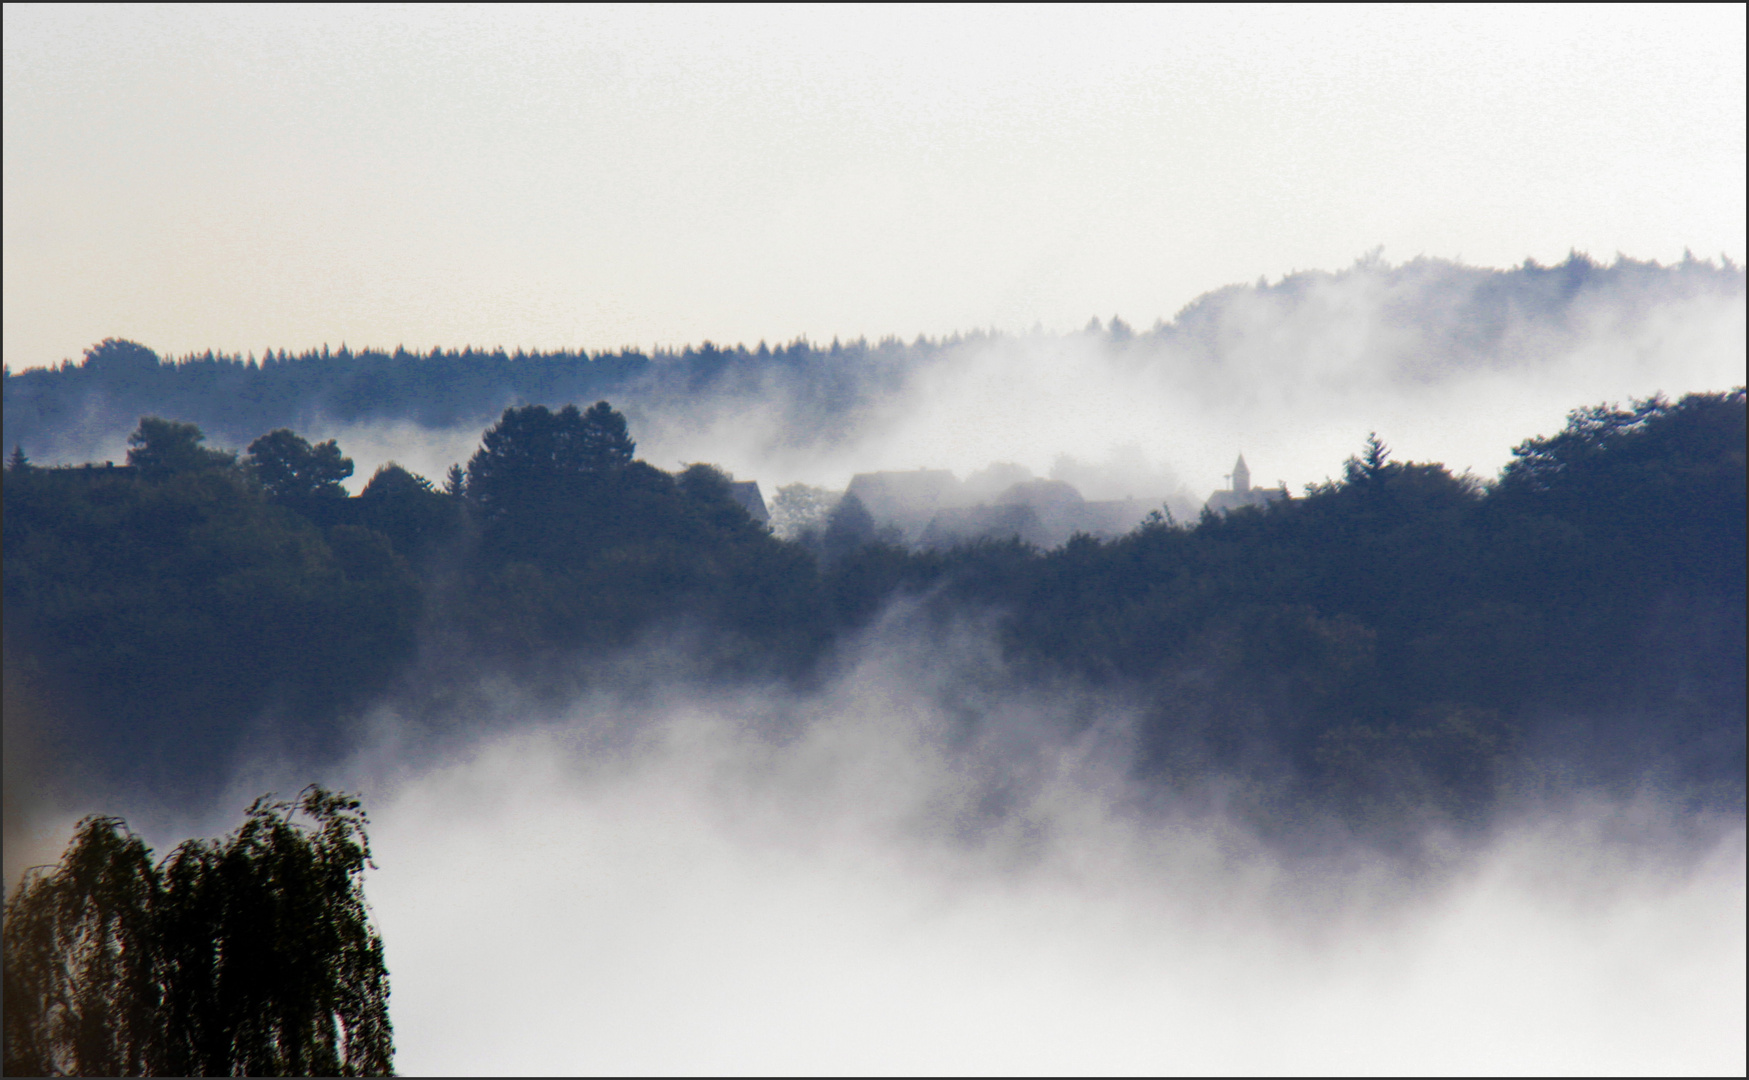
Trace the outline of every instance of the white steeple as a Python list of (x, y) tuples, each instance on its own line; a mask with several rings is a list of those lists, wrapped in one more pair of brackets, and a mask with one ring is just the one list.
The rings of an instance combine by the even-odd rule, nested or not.
[(1232, 475), (1232, 490), (1241, 493), (1248, 492), (1251, 488), (1249, 470), (1241, 453), (1236, 462)]

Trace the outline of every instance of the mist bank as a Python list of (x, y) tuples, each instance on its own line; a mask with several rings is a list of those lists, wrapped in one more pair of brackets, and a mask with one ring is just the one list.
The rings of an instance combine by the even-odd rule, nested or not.
[[(723, 679), (676, 637), (594, 664), (587, 685), (562, 696), (537, 693), (522, 681), (487, 677), (442, 705), (401, 696), (373, 707), (353, 753), (313, 771), (366, 798), (375, 857), (367, 888), (392, 975), (398, 1073), (571, 1074), (583, 1072), (1064, 1071), (1162, 1074), (1249, 1071), (1733, 1072), (1744, 1049), (1744, 845), (1741, 812), (1709, 811), (1651, 789), (1611, 794), (1522, 775), (1482, 829), (1419, 815), (1411, 844), (1388, 847), (1332, 818), (1305, 822), (1292, 844), (1252, 813), (1268, 796), (1235, 771), (1180, 778), (1168, 788), (1130, 768), (1148, 704), (1111, 686), (1018, 680), (986, 620), (934, 626), (916, 601), (896, 603), (841, 643), (817, 680)], [(155, 845), (225, 825), (190, 804), (107, 797)], [(232, 778), (227, 799), (307, 782), (313, 767), (269, 753)]]
[(114, 340), (91, 348), (82, 362), (7, 372), (4, 394), (7, 437), (41, 463), (123, 460), (126, 436), (143, 414), (194, 421), (220, 444), (236, 446), (279, 426), (346, 442), (368, 469), (392, 458), (432, 476), (469, 455), (477, 432), (508, 405), (612, 399), (637, 426), (647, 459), (665, 466), (708, 460), (771, 489), (796, 481), (842, 489), (853, 472), (931, 466), (968, 473), (992, 462), (1018, 462), (1041, 476), (1103, 465), (1118, 496), (1158, 496), (1182, 483), (1201, 501), (1244, 450), (1265, 484), (1321, 482), (1368, 430), (1377, 430), (1406, 455), (1488, 475), (1507, 463), (1507, 449), (1527, 431), (1550, 430), (1573, 403), (1712, 389), (1740, 382), (1744, 349), (1744, 281), (1741, 267), (1694, 260), (1664, 266), (1621, 258), (1605, 266), (1578, 254), (1559, 265), (1487, 269), (1427, 258), (1395, 266), (1370, 258), (1338, 272), (1310, 271), (1210, 292), (1146, 330), (1113, 317), (1073, 334), (976, 332), (940, 340), (692, 346), (648, 351), (511, 353), (480, 346), (420, 354), (367, 348), (161, 358), (144, 346)]
[[(100, 788), (205, 799), (253, 762), (278, 758), (320, 766), (342, 760), (371, 735), (380, 702), (412, 733), (491, 715), (491, 688), (507, 686), (536, 708), (636, 676), (658, 684), (681, 667), (756, 695), (769, 685), (803, 692), (836, 676), (848, 647), (899, 611), (919, 642), (975, 624), (998, 662), (951, 684), (966, 723), (1007, 723), (991, 695), (1022, 692), (1125, 705), (1120, 769), (1147, 790), (1223, 800), (1260, 833), (1299, 845), (1332, 823), (1384, 847), (1413, 845), (1426, 828), (1486, 829), (1509, 797), (1567, 788), (1629, 793), (1647, 785), (1693, 807), (1741, 808), (1744, 770), (1744, 395), (1739, 391), (1576, 410), (1560, 433), (1521, 442), (1502, 477), (1487, 486), (1433, 464), (1400, 462), (1376, 439), (1340, 467), (1342, 476), (1305, 494), (1176, 524), (1161, 513), (1116, 539), (1081, 536), (1048, 550), (1008, 537), (938, 547), (899, 545), (847, 499), (818, 535), (785, 541), (751, 518), (723, 472), (702, 465), (672, 475), (635, 458), (634, 429), (612, 407), (509, 409), (442, 489), (402, 468), (381, 469), (357, 498), (344, 495), (342, 450), (282, 432), (256, 441), (244, 458), (202, 446), (192, 425), (143, 424), (128, 467), (8, 468), (4, 480), (8, 691), (44, 752)], [(1063, 711), (1092, 725), (1109, 707)], [(1077, 735), (1072, 723), (1046, 733), (1058, 743)]]
[[(1001, 791), (1001, 816), (967, 752), (930, 735), (952, 723), (905, 687), (914, 669), (858, 672), (815, 704), (804, 733), (777, 746), (746, 735), (747, 702), (669, 694), (654, 715), (628, 701), (597, 697), (461, 747), (431, 769), (368, 765), (353, 774), (377, 794), (374, 906), (389, 948), (401, 1071), (572, 1074), (579, 1072), (1081, 1072), (1159, 1074), (1246, 1072), (1722, 1072), (1741, 1070), (1744, 1032), (1744, 853), (1740, 817), (1699, 822), (1691, 811), (1649, 800), (1565, 802), (1501, 820), (1487, 836), (1432, 845), (1438, 855), (1411, 866), (1348, 849), (1321, 862), (1293, 861), (1218, 813), (1139, 815), (1108, 798), (1114, 788), (1072, 754), (1044, 758), (1037, 781)], [(600, 729), (653, 724), (635, 748), (604, 751)]]

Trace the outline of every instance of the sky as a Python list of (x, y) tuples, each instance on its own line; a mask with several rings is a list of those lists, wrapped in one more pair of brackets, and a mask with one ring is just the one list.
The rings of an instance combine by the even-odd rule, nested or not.
[(1573, 8), (668, 8), (42, 7), (4, 7), (4, 361), (13, 371), (61, 361), (109, 335), (136, 339), (164, 353), (351, 345), (581, 347), (931, 335), (981, 328), (1072, 330), (1096, 315), (1146, 326), (1220, 285), (1344, 265), (1377, 248), (1393, 261), (1428, 255), (1499, 267), (1582, 252), (1664, 260), (1744, 255), (1745, 20), (1743, 6)]

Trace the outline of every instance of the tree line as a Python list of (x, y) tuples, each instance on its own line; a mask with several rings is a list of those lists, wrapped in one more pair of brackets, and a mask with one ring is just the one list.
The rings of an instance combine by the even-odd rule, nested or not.
[[(624, 406), (728, 396), (768, 397), (776, 389), (822, 429), (892, 390), (914, 369), (961, 345), (983, 343), (1001, 335), (976, 332), (946, 337), (767, 344), (702, 344), (674, 349), (565, 349), (320, 347), (293, 352), (279, 346), (237, 353), (209, 350), (173, 358), (133, 341), (110, 338), (55, 366), (5, 371), (3, 400), (6, 435), (43, 459), (67, 460), (128, 431), (140, 415), (172, 416), (198, 424), (211, 437), (239, 446), (266, 430), (385, 420), (443, 429), (486, 423), (507, 405), (612, 399)], [(1365, 276), (1368, 295), (1388, 298), (1395, 329), (1416, 339), (1409, 365), (1491, 364), (1519, 320), (1530, 319), (1556, 335), (1585, 320), (1584, 304), (1616, 305), (1623, 320), (1664, 303), (1698, 295), (1740, 296), (1745, 285), (1741, 267), (1691, 259), (1667, 266), (1619, 257), (1607, 266), (1576, 252), (1559, 265), (1490, 269), (1425, 258), (1394, 266), (1369, 258), (1342, 272), (1300, 271), (1273, 283), (1228, 286), (1196, 298), (1169, 321), (1134, 330), (1117, 317), (1093, 320), (1079, 333), (1110, 349), (1165, 350), (1190, 363), (1220, 363), (1222, 342), (1266, 312), (1315, 311), (1317, 298)]]
[(209, 448), (194, 424), (142, 419), (125, 466), (36, 468), (18, 451), (4, 474), (5, 619), (7, 658), (63, 739), (113, 772), (210, 787), (266, 717), (290, 749), (316, 756), (344, 753), (360, 711), (386, 694), (441, 696), (446, 680), (500, 669), (533, 686), (560, 686), (582, 656), (600, 656), (682, 630), (701, 663), (724, 676), (809, 680), (894, 597), (911, 596), (925, 619), (991, 613), (1016, 679), (1082, 679), (1125, 686), (1143, 705), (1137, 773), (1164, 783), (1221, 771), (1247, 772), (1282, 799), (1367, 819), (1433, 811), (1456, 820), (1482, 817), (1527, 762), (1555, 760), (1606, 783), (1659, 779), (1702, 800), (1741, 800), (1744, 764), (1744, 392), (1740, 390), (1576, 411), (1562, 432), (1522, 443), (1500, 478), (1484, 484), (1435, 464), (1399, 462), (1375, 439), (1348, 461), (1342, 476), (1295, 499), (1177, 524), (1161, 514), (1114, 541), (1082, 536), (1048, 552), (1011, 540), (918, 551), (896, 543), (851, 499), (835, 509), (822, 534), (785, 542), (746, 515), (719, 470), (700, 464), (671, 474), (638, 460), (626, 418), (609, 405), (507, 408), (470, 461), (436, 482), (387, 464), (352, 498), (340, 484), (354, 469), (340, 447), (276, 428), (236, 454)]

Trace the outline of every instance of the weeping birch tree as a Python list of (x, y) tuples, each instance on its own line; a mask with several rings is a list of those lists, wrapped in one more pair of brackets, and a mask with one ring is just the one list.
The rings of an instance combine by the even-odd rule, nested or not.
[(83, 819), (60, 864), (29, 874), (5, 905), (5, 1070), (8, 1075), (388, 1075), (393, 1051), (383, 947), (362, 892), (362, 873), (371, 862), (364, 813), (358, 800), (311, 786), (294, 801), (255, 800), (238, 831), (220, 840), (188, 840), (155, 865), (148, 847), (117, 817)]

